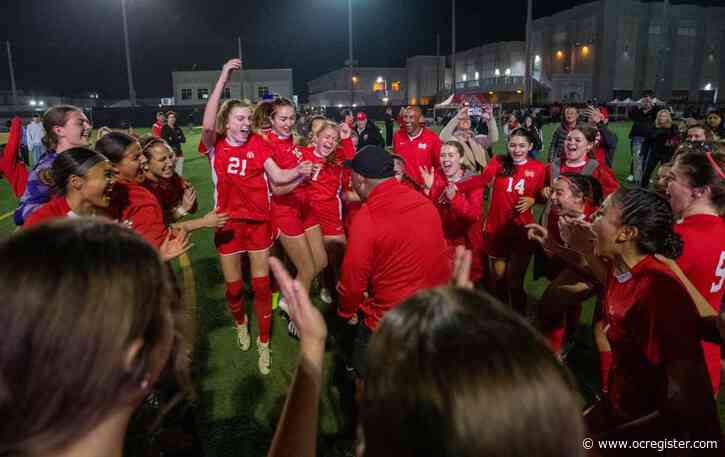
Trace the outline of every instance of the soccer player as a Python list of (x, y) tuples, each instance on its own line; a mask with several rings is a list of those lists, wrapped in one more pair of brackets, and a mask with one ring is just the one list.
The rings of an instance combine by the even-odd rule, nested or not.
[(487, 186), (491, 186), (490, 205), (484, 228), (484, 252), (489, 256), (491, 271), (491, 290), (505, 303), (510, 303), (514, 309), (523, 314), (526, 307), (526, 296), (523, 285), (524, 276), (534, 247), (527, 237), (526, 225), (534, 222), (532, 210), (536, 198), (545, 186), (545, 164), (527, 157), (533, 147), (534, 140), (526, 129), (514, 129), (509, 136), (507, 155), (497, 156), (488, 164), (480, 178), (473, 178)]
[[(564, 341), (569, 340), (576, 329), (581, 313), (581, 302), (592, 295), (594, 291), (593, 285), (586, 272), (576, 269), (578, 257), (570, 263), (571, 251), (565, 248), (559, 229), (558, 221), (548, 229), (537, 224), (526, 225), (529, 238), (542, 244), (543, 251), (547, 257), (547, 276), (551, 282), (541, 297), (539, 309), (539, 321), (540, 329), (554, 352), (561, 352)], [(572, 219), (590, 221), (591, 216), (598, 208), (602, 200), (602, 191), (599, 182), (590, 176), (573, 173), (564, 173), (553, 183), (550, 200), (553, 210), (561, 217)], [(601, 352), (609, 352), (606, 346), (600, 347)], [(595, 331), (600, 329), (595, 322)], [(610, 366), (604, 361), (605, 368)], [(603, 359), (608, 359), (605, 353)]]
[[(711, 152), (709, 147), (701, 144), (693, 147), (697, 149), (678, 155), (667, 177), (667, 194), (674, 213), (678, 220), (674, 227), (675, 232), (679, 234), (683, 242), (682, 255), (675, 260), (683, 272), (710, 304), (715, 311), (719, 314), (725, 286), (725, 222), (721, 216), (725, 210), (725, 157), (721, 154)], [(720, 386), (720, 346), (709, 342), (703, 342), (703, 348), (714, 393), (717, 394)]]
[(222, 271), (224, 276), (227, 302), (235, 321), (238, 344), (243, 351), (248, 350), (250, 345), (248, 322), (244, 306), (244, 287), (242, 273), (241, 255), (246, 252), (249, 256), (254, 296), (254, 308), (259, 328), (257, 347), (259, 355), (258, 366), (261, 373), (265, 375), (269, 373), (271, 364), (270, 333), (272, 313), (272, 296), (269, 277), (269, 249), (274, 241), (270, 221), (270, 212), (268, 180), (280, 185), (301, 180), (311, 172), (311, 164), (303, 162), (289, 169), (282, 169), (272, 157), (273, 152), (268, 142), (251, 131), (253, 107), (248, 101), (230, 99), (219, 108), (222, 93), (231, 73), (241, 67), (240, 59), (230, 59), (224, 66), (204, 111), (202, 141), (210, 158), (215, 186), (215, 205), (218, 211), (227, 213), (231, 219), (223, 226), (217, 229), (215, 236), (215, 244), (219, 253)]
[(683, 284), (669, 267), (655, 258), (655, 254), (676, 259), (682, 252), (682, 241), (674, 230), (675, 218), (666, 199), (652, 191), (636, 188), (618, 190), (605, 201), (592, 224), (567, 220), (564, 225), (568, 245), (582, 255), (586, 266), (599, 283), (605, 285), (604, 304), (607, 337), (612, 347), (612, 365), (609, 377), (609, 389), (604, 403), (587, 414), (591, 433), (608, 433), (608, 440), (619, 436), (640, 436), (644, 433), (681, 440), (715, 440), (722, 444), (722, 433), (700, 343), (700, 319), (695, 304)]
[(198, 207), (197, 194), (192, 185), (185, 179), (177, 174), (174, 167), (175, 159), (175, 153), (164, 140), (154, 137), (149, 137), (142, 142), (142, 151), (146, 159), (147, 169), (142, 185), (156, 196), (162, 207), (165, 221), (167, 225), (197, 211)]
[(58, 218), (69, 217), (90, 216), (103, 213), (103, 209), (109, 207), (115, 178), (110, 162), (100, 153), (84, 147), (77, 147), (68, 150), (54, 161), (51, 171), (55, 189), (58, 195), (42, 206), (28, 217), (23, 227), (29, 227), (36, 224)]
[(423, 178), (420, 169), (439, 168), (439, 155), (442, 142), (435, 133), (422, 125), (422, 110), (417, 106), (409, 106), (403, 112), (403, 123), (394, 135), (393, 148), (394, 153), (402, 157), (405, 163), (405, 173), (414, 187), (419, 191), (423, 191)]
[(47, 150), (39, 162), (35, 164), (29, 176), (25, 190), (14, 213), (14, 223), (19, 226), (24, 224), (25, 220), (31, 213), (50, 200), (52, 193), (51, 188), (53, 184), (50, 178), (50, 168), (57, 155), (73, 147), (84, 146), (88, 144), (90, 138), (92, 127), (88, 119), (80, 108), (69, 105), (58, 105), (48, 109), (43, 117), (43, 126), (46, 132), (43, 142)]
[(454, 140), (444, 142), (440, 149), (440, 161), (441, 167), (437, 174), (435, 169), (422, 169), (421, 173), (424, 180), (424, 193), (430, 197), (438, 209), (441, 219), (444, 235), (452, 252), (456, 246), (462, 245), (473, 252), (473, 263), (471, 269), (471, 281), (476, 282), (483, 280), (482, 253), (482, 227), (483, 193), (479, 187), (463, 187), (475, 176), (470, 169), (464, 168), (463, 163), (465, 153), (462, 144)]
[(166, 119), (165, 112), (159, 111), (156, 115), (156, 120), (152, 126), (152, 133), (153, 137), (157, 138), (161, 138), (161, 131), (165, 124)]

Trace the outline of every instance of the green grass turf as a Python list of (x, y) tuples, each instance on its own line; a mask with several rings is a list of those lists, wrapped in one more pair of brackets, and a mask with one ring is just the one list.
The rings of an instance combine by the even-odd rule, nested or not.
[[(272, 355), (272, 373), (264, 378), (257, 370), (257, 356), (254, 343), (248, 352), (242, 354), (237, 347), (232, 319), (226, 309), (222, 276), (219, 267), (210, 229), (193, 233), (194, 246), (189, 255), (196, 279), (197, 293), (196, 316), (198, 327), (194, 358), (194, 369), (198, 396), (196, 414), (198, 427), (205, 451), (208, 456), (265, 455), (295, 369), (299, 344), (287, 336), (284, 322), (276, 313), (273, 322)], [(319, 429), (320, 455), (339, 455), (332, 449), (342, 426), (342, 412), (339, 405), (340, 394), (333, 379), (341, 368), (333, 360), (333, 342), (329, 342), (324, 372)], [(591, 299), (585, 305), (577, 338), (578, 348), (572, 353), (570, 366), (582, 385), (597, 385), (596, 355), (591, 337), (591, 317), (594, 303)], [(211, 209), (213, 196), (208, 161), (196, 152), (200, 132), (198, 128), (187, 132), (187, 142), (184, 146), (185, 158), (185, 175), (197, 189), (200, 204), (199, 215)], [(629, 164), (628, 123), (611, 125), (620, 139), (615, 162), (615, 172), (622, 183), (627, 174)], [(0, 217), (12, 211), (17, 203), (6, 182), (0, 183)], [(526, 282), (527, 290), (532, 297), (539, 297), (547, 285), (545, 280), (533, 281), (529, 272)], [(15, 228), (11, 217), (0, 220), (0, 238), (9, 235)], [(545, 144), (547, 148), (555, 125), (548, 125), (544, 128)], [(252, 318), (251, 329), (254, 338), (257, 334), (252, 308), (248, 299), (248, 313)], [(494, 149), (499, 153), (505, 150), (505, 143), (499, 140)], [(335, 319), (330, 310), (326, 308), (329, 323), (334, 323)], [(725, 402), (720, 402), (721, 415), (725, 422)], [(588, 397), (587, 388), (582, 388), (583, 399)], [(148, 131), (140, 128), (139, 133), (144, 134)]]

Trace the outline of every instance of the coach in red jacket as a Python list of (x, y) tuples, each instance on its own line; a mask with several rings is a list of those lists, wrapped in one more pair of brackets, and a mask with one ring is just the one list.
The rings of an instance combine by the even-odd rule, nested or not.
[(359, 151), (354, 159), (344, 162), (351, 170), (352, 186), (364, 202), (352, 222), (339, 285), (340, 301), (338, 316), (356, 323), (358, 310), (363, 318), (356, 337), (353, 365), (360, 376), (364, 376), (365, 347), (370, 336), (385, 313), (421, 289), (429, 288), (444, 284), (448, 281), (451, 265), (439, 215), (433, 204), (423, 195), (398, 182), (395, 178), (393, 157), (380, 147), (368, 146)]

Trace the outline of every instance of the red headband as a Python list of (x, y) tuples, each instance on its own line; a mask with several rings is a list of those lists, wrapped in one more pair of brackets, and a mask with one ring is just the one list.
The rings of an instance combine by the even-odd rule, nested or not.
[(716, 173), (723, 179), (725, 179), (725, 173), (717, 163), (714, 159), (712, 155), (712, 151), (707, 151), (706, 156), (711, 166)]

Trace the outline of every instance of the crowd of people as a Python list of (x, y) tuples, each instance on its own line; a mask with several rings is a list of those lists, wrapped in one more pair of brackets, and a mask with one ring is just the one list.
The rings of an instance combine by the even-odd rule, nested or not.
[[(655, 111), (648, 96), (632, 117), (632, 187), (621, 187), (612, 170), (618, 140), (609, 127), (606, 109), (566, 107), (547, 150), (535, 116), (508, 117), (501, 129), (507, 149), (502, 155), (491, 152), (501, 133), (490, 106), (474, 115), (465, 105), (438, 134), (425, 125), (420, 108), (412, 105), (385, 119), (400, 126), (387, 140), (364, 112), (347, 112), (340, 121), (310, 112), (298, 119), (295, 105), (284, 98), (253, 103), (223, 97), (224, 87), (242, 62), (234, 58), (224, 65), (204, 111), (198, 153), (207, 158), (214, 190), (214, 210), (198, 218), (198, 193), (183, 176), (182, 132), (173, 112), (159, 113), (149, 138), (105, 129), (91, 146), (92, 126), (81, 109), (67, 105), (51, 107), (42, 118), (42, 151), (29, 170), (17, 157), (19, 125), (15, 120), (0, 164), (19, 201), (13, 218), (21, 230), (0, 244), (0, 328), (4, 336), (0, 356), (0, 455), (119, 455), (128, 421), (162, 376), (175, 375), (183, 393), (188, 393), (191, 351), (188, 318), (167, 262), (190, 250), (190, 231), (212, 229), (236, 342), (243, 353), (255, 342), (259, 373), (271, 373), (273, 303), (277, 295), (290, 337), (299, 339), (300, 360), (268, 455), (315, 455), (318, 412), (328, 326), (310, 296), (333, 306), (351, 345), (340, 349), (356, 393), (357, 455), (510, 455), (581, 456), (583, 438), (713, 442), (712, 456), (723, 443), (716, 402), (721, 382), (721, 346), (725, 328), (720, 313), (725, 281), (725, 157), (715, 119), (676, 128), (669, 110)], [(596, 298), (592, 335), (599, 355), (601, 396), (582, 413), (574, 383), (565, 366), (585, 299)], [(536, 304), (529, 300), (524, 279), (532, 259), (534, 277), (548, 277), (548, 287)], [(251, 328), (245, 300), (245, 268), (250, 279), (256, 328)], [(665, 455), (711, 455), (702, 449), (667, 449)]]

